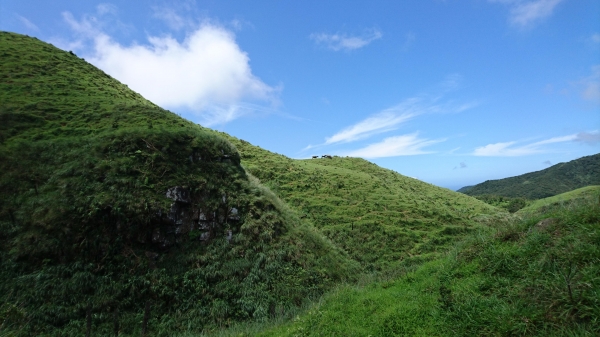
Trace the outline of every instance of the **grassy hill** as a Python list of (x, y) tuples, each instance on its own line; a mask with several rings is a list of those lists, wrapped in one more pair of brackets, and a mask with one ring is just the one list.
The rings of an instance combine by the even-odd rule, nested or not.
[(587, 156), (565, 163), (560, 163), (543, 170), (529, 173), (514, 177), (496, 180), (491, 180), (472, 186), (463, 187), (457, 191), (471, 196), (490, 195), (509, 197), (521, 197), (529, 199), (539, 199), (548, 197), (590, 185), (600, 185), (600, 154)]
[(242, 165), (275, 193), (303, 218), (312, 224), (368, 270), (391, 270), (407, 259), (429, 259), (447, 250), (450, 245), (470, 231), (479, 226), (477, 219), (497, 213), (498, 209), (473, 198), (411, 178), (383, 168), (360, 158), (343, 158), (339, 157), (301, 160), (296, 160), (264, 150), (247, 142), (222, 133), (240, 152)]
[(559, 194), (559, 195), (533, 201), (528, 205), (518, 211), (518, 214), (539, 213), (543, 213), (546, 209), (550, 209), (559, 205), (561, 206), (568, 205), (582, 201), (587, 201), (591, 203), (597, 201), (600, 205), (600, 186), (587, 186), (571, 191)]
[(225, 139), (154, 105), (109, 76), (76, 56), (33, 38), (2, 31), (0, 35), (0, 254), (0, 335), (81, 335), (88, 331), (105, 335), (116, 329), (123, 335), (140, 335), (144, 330), (153, 335), (169, 335), (176, 331), (196, 331), (238, 320), (264, 318), (302, 303), (307, 296), (319, 294), (336, 282), (355, 277), (361, 267), (307, 223), (242, 168), (236, 148)]
[(82, 59), (36, 39), (3, 31), (0, 35), (0, 219), (0, 332), (15, 335), (80, 335), (87, 331), (105, 335), (118, 330), (121, 335), (196, 333), (242, 321), (281, 316), (340, 283), (356, 280), (361, 274), (375, 272), (393, 275), (440, 256), (468, 233), (482, 227), (481, 222), (500, 210), (470, 197), (412, 179), (357, 158), (294, 160), (262, 149), (231, 136), (196, 125), (158, 107)]
[(446, 256), (426, 263), (416, 270), (395, 279), (379, 281), (363, 286), (341, 286), (291, 321), (258, 328), (248, 327), (232, 331), (230, 335), (243, 336), (510, 336), (514, 335), (537, 336), (598, 336), (600, 332), (600, 207), (597, 200), (581, 200), (567, 205), (558, 205), (522, 220), (500, 220), (458, 245)]

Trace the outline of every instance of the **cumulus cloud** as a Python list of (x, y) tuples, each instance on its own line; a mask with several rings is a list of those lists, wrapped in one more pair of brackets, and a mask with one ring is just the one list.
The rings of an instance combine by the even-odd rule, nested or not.
[(427, 154), (432, 152), (422, 150), (424, 148), (443, 141), (444, 139), (431, 140), (418, 137), (418, 133), (413, 133), (405, 135), (389, 137), (380, 142), (371, 144), (363, 148), (347, 152), (340, 154), (346, 156), (368, 158), (375, 158)]
[(310, 35), (311, 39), (320, 45), (324, 45), (328, 48), (335, 51), (344, 50), (348, 51), (358, 49), (366, 46), (372, 42), (382, 37), (382, 33), (376, 29), (373, 29), (366, 31), (361, 35), (355, 35), (353, 36), (345, 34), (338, 34), (314, 33)]
[[(103, 32), (97, 18), (93, 17), (86, 17), (78, 21), (69, 13), (64, 13), (65, 20), (75, 32), (92, 43), (90, 55), (85, 55), (89, 61), (158, 105), (171, 109), (185, 108), (194, 112), (208, 125), (224, 123), (256, 110), (247, 108), (247, 102), (264, 102), (275, 103), (278, 89), (266, 84), (253, 74), (249, 64), (250, 58), (236, 43), (234, 33), (214, 23), (204, 23), (191, 30), (183, 40), (179, 41), (169, 35), (161, 36), (148, 36), (146, 44), (122, 45)], [(177, 26), (177, 16), (171, 16), (173, 26)]]
[(600, 142), (600, 134), (597, 130), (590, 132), (582, 132), (575, 134), (564, 136), (556, 137), (528, 144), (519, 145), (517, 141), (503, 142), (485, 145), (486, 146), (477, 147), (472, 154), (476, 156), (522, 156), (540, 153), (547, 152), (545, 145), (551, 144), (568, 142), (572, 141), (579, 142), (583, 142), (589, 144), (594, 144)]
[(532, 25), (547, 17), (551, 16), (557, 5), (564, 0), (533, 0), (529, 1), (523, 0), (488, 0), (491, 2), (504, 4), (510, 6), (510, 12), (509, 21), (512, 25), (520, 27), (527, 27)]
[(551, 166), (553, 164), (548, 160), (547, 160), (542, 163), (548, 166)]

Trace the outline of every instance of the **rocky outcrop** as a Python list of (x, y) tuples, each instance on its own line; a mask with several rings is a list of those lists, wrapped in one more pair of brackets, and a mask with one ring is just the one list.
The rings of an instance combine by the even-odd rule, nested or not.
[(154, 226), (151, 241), (164, 249), (188, 239), (206, 242), (218, 236), (222, 235), (230, 242), (236, 227), (240, 220), (240, 215), (237, 208), (228, 206), (226, 195), (221, 197), (221, 201), (219, 205), (216, 209), (209, 209), (203, 206), (203, 201), (209, 196), (192, 196), (187, 187), (177, 186), (169, 188), (166, 192), (166, 197), (173, 201), (168, 211), (164, 212), (162, 210), (157, 213), (157, 222)]

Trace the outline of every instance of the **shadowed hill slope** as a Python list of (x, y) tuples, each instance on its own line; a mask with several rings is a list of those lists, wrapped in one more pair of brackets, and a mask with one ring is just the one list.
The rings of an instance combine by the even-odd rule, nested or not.
[(590, 185), (600, 185), (600, 153), (595, 155), (587, 156), (565, 163), (560, 163), (543, 170), (529, 173), (514, 177), (496, 180), (489, 180), (478, 185), (463, 187), (457, 191), (472, 196), (487, 195), (485, 194), (509, 197), (523, 197), (529, 199), (539, 199), (548, 197), (573, 190), (582, 187)]
[(369, 270), (387, 269), (408, 258), (414, 257), (424, 258), (445, 251), (450, 244), (477, 226), (476, 218), (495, 213), (499, 210), (471, 197), (413, 179), (383, 168), (360, 158), (344, 158), (296, 160), (267, 151), (237, 138), (223, 134), (240, 152), (242, 165), (302, 216), (318, 228), (337, 245), (345, 250)]
[(144, 330), (153, 335), (166, 335), (178, 331), (200, 332), (206, 327), (252, 318), (264, 318), (302, 303), (307, 296), (320, 293), (334, 283), (355, 276), (360, 267), (315, 229), (303, 221), (273, 194), (242, 168), (236, 148), (225, 139), (154, 105), (109, 76), (76, 56), (33, 38), (0, 31), (0, 253), (0, 334), (19, 335), (84, 335), (86, 331), (101, 335), (117, 332), (127, 335), (140, 335)]

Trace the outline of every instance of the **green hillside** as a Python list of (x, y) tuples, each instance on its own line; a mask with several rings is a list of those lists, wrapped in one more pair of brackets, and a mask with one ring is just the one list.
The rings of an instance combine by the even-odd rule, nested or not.
[(337, 285), (373, 275), (396, 275), (425, 262), (441, 256), (454, 244), (502, 211), (473, 198), (409, 178), (357, 158), (294, 160), (262, 149), (228, 135), (204, 128), (158, 107), (82, 59), (36, 39), (3, 31), (0, 35), (0, 271), (0, 333), (12, 335), (80, 335), (89, 331), (102, 336), (117, 331), (122, 335), (168, 335), (209, 331), (243, 321), (281, 317)]
[(588, 186), (554, 196), (533, 201), (527, 206), (518, 211), (519, 214), (538, 213), (543, 213), (546, 209), (550, 209), (558, 205), (562, 206), (583, 201), (595, 202), (596, 200), (600, 205), (600, 186)]
[(496, 180), (491, 180), (472, 186), (463, 187), (457, 191), (471, 196), (490, 195), (509, 197), (521, 197), (529, 199), (539, 199), (552, 196), (579, 188), (591, 185), (600, 185), (600, 154), (587, 156), (565, 163), (560, 163), (543, 170), (529, 173), (514, 177)]
[(363, 286), (341, 286), (300, 315), (288, 322), (258, 329), (249, 328), (232, 331), (231, 336), (451, 336), (600, 336), (600, 206), (597, 199), (580, 201), (567, 207), (559, 205), (540, 214), (518, 221), (500, 220), (460, 244), (446, 256), (432, 261), (396, 279), (380, 281)]
[(246, 170), (258, 178), (301, 216), (318, 228), (338, 246), (342, 248), (369, 270), (389, 270), (408, 258), (427, 259), (446, 251), (456, 240), (478, 226), (477, 218), (497, 213), (498, 209), (473, 198), (411, 178), (383, 168), (360, 158), (343, 158), (339, 157), (301, 160), (296, 160), (272, 153), (231, 136), (220, 134), (229, 139), (240, 152), (242, 164)]
[(242, 168), (236, 148), (225, 139), (154, 105), (109, 76), (76, 56), (33, 38), (2, 31), (0, 35), (0, 237), (0, 335), (83, 335), (87, 330), (103, 336), (116, 329), (123, 335), (140, 335), (144, 329), (150, 335), (170, 335), (177, 331), (201, 331), (206, 328), (244, 319), (261, 319), (300, 304), (309, 296), (321, 293), (335, 283), (353, 277), (360, 271), (359, 266), (290, 209)]

